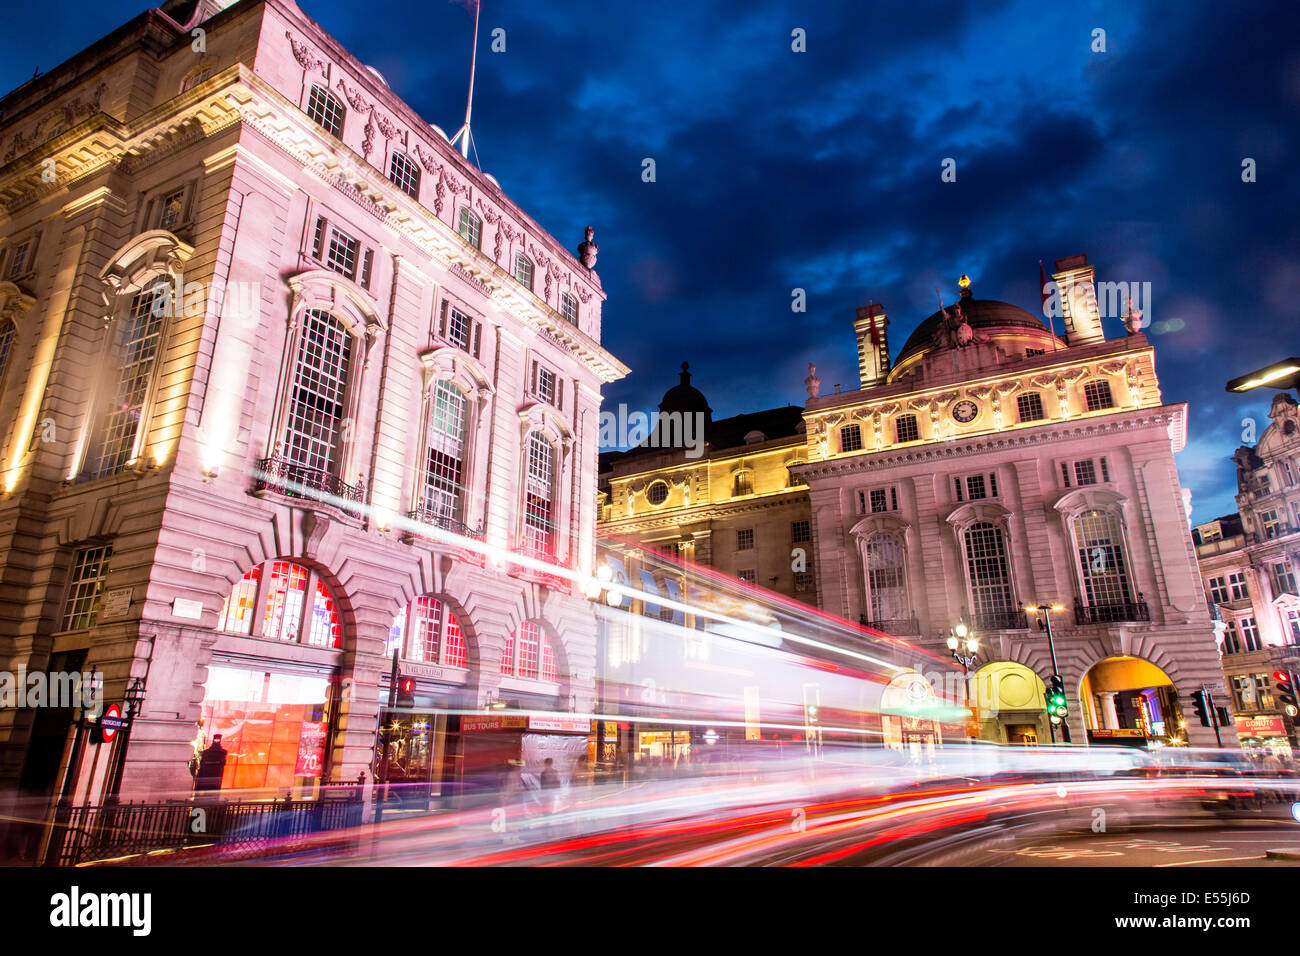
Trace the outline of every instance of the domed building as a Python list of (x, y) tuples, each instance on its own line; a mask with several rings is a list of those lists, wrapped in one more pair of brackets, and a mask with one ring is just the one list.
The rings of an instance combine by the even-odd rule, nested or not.
[[(1141, 312), (1124, 316), (1128, 334), (1106, 341), (1092, 266), (1081, 255), (1059, 260), (1040, 316), (1011, 303), (974, 297), (969, 277), (961, 276), (956, 295), (919, 323), (895, 358), (890, 355), (886, 310), (878, 303), (859, 309), (854, 321), (861, 379), (859, 390), (823, 396), (810, 374), (805, 412), (807, 462), (791, 470), (807, 486), (821, 608), (882, 632), (908, 638), (948, 658), (948, 638), (964, 624), (977, 643), (972, 660), (957, 639), (970, 679), (935, 673), (935, 690), (972, 706), (972, 729), (985, 739), (1032, 744), (1054, 741), (1214, 746), (1214, 733), (1191, 716), (1191, 693), (1222, 680), (1214, 630), (1199, 579), (1173, 454), (1185, 445), (1187, 406), (1162, 402), (1151, 343), (1141, 333)], [(897, 728), (892, 744), (932, 747), (940, 732), (921, 723)], [(1060, 725), (1047, 717), (1043, 692), (1059, 677), (1068, 698), (1068, 716)]]

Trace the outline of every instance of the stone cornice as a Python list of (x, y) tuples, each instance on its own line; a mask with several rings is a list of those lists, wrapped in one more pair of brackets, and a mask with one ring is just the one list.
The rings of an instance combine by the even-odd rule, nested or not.
[(1044, 446), (1153, 427), (1169, 428), (1186, 417), (1186, 404), (1114, 412), (1091, 418), (1073, 419), (1044, 424), (1034, 428), (982, 434), (964, 439), (941, 440), (894, 450), (874, 451), (810, 462), (791, 468), (796, 476), (805, 480), (846, 476), (866, 471), (926, 463), (938, 463), (982, 453), (1022, 448), (1033, 457), (1039, 456)]
[(620, 534), (644, 530), (695, 524), (701, 522), (721, 519), (807, 501), (807, 489), (799, 489), (791, 493), (779, 493), (746, 499), (733, 503), (718, 503), (674, 509), (668, 511), (620, 517), (598, 522), (602, 530)]

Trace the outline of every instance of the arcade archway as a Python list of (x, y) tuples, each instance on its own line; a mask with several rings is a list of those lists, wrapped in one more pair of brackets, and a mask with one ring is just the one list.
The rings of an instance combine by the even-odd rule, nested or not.
[(1049, 744), (1052, 739), (1045, 704), (1045, 684), (1034, 671), (1019, 662), (997, 661), (985, 665), (975, 672), (972, 683), (976, 701), (980, 739), (1031, 746)]
[(1101, 744), (1125, 744), (1134, 746), (1161, 745), (1183, 746), (1187, 743), (1186, 723), (1177, 691), (1172, 681), (1160, 667), (1142, 658), (1123, 655), (1102, 660), (1089, 669), (1081, 681), (1079, 695), (1089, 742)]

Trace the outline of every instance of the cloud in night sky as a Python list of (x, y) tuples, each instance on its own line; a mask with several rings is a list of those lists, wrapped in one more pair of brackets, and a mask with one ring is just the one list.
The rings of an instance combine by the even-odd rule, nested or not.
[[(1189, 445), (1177, 458), (1199, 522), (1234, 510), (1235, 472), (1227, 458), (1241, 441), (1241, 419), (1253, 416), (1262, 432), (1272, 392), (1226, 395), (1225, 380), (1299, 350), (1300, 192), (1293, 167), (1300, 127), (1300, 7), (1262, 4), (1096, 2), (1069, 6), (1024, 2), (807, 3), (727, 0), (669, 5), (485, 1), (473, 124), (479, 157), (507, 193), (567, 246), (576, 246), (587, 223), (595, 224), (605, 290), (604, 344), (634, 371), (605, 390), (606, 401), (653, 409), (685, 358), (718, 417), (804, 400), (806, 364), (813, 360), (824, 383), (857, 383), (853, 310), (870, 299), (885, 304), (894, 352), (934, 306), (934, 286), (955, 297), (957, 275), (968, 273), (974, 294), (1038, 309), (1038, 263), (1085, 251), (1102, 280), (1152, 282), (1151, 335), (1165, 402), (1190, 402)], [(312, 1), (302, 7), (429, 121), (454, 131), (463, 115), (472, 19), (454, 3)], [(0, 45), (0, 87), (11, 88), (66, 58), (140, 12), (132, 2), (104, 0), (93, 5), (53, 3), (12, 9)], [(487, 53), (487, 33), (505, 28), (507, 53)], [(789, 311), (794, 286), (808, 290), (808, 313)], [(1257, 160), (1258, 182), (1241, 183), (1242, 158)], [(957, 183), (940, 182), (943, 158), (957, 159)], [(807, 53), (791, 52), (792, 29), (807, 31)], [(1106, 53), (1090, 52), (1093, 29), (1106, 29)], [(657, 183), (641, 182), (641, 162), (656, 159)], [(1115, 318), (1106, 323), (1110, 338), (1124, 334)]]

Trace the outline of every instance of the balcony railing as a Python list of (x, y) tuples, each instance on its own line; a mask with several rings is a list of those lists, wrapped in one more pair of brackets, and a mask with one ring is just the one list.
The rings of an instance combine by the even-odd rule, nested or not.
[(407, 513), (407, 519), (417, 527), (409, 533), (419, 536), (419, 525), (429, 525), (451, 533), (481, 541), (485, 539), (482, 524), (477, 528), (472, 528), (463, 522), (432, 509), (426, 508), (418, 508)]
[(860, 625), (891, 635), (920, 635), (919, 619), (915, 618), (868, 620), (865, 615), (859, 615)]
[(254, 491), (270, 491), (288, 497), (316, 500), (359, 515), (363, 509), (365, 494), (364, 478), (355, 485), (345, 482), (330, 471), (305, 467), (278, 456), (258, 460)]
[(1006, 609), (993, 611), (979, 612), (973, 615), (973, 626), (978, 631), (1027, 629), (1028, 625), (1025, 613), (1022, 609)]
[(1083, 605), (1079, 598), (1075, 597), (1074, 612), (1076, 625), (1124, 622), (1150, 622), (1149, 607), (1139, 592), (1139, 599), (1135, 601), (1128, 601), (1116, 603)]

